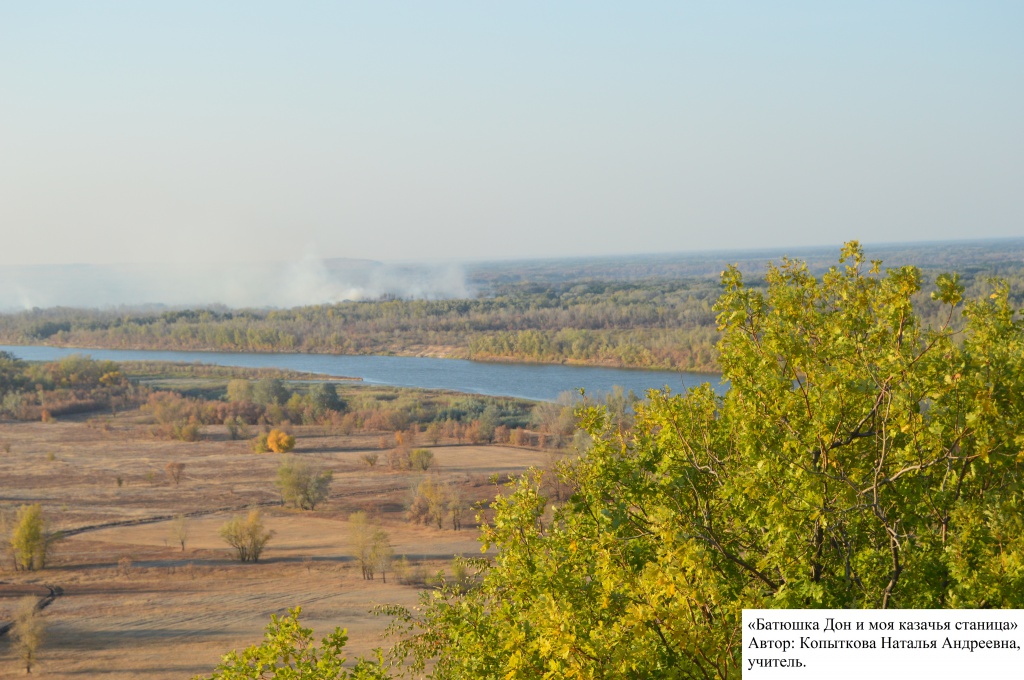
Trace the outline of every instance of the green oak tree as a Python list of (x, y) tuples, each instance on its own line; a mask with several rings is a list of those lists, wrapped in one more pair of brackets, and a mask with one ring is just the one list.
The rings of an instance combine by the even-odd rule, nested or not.
[(466, 593), (454, 587), (427, 594), (419, 610), (387, 608), (396, 617), (397, 657), (408, 659), (414, 672), (431, 666), (432, 678), (740, 678), (740, 621), (743, 608), (1024, 607), (1024, 433), (1024, 327), (1008, 302), (1008, 286), (995, 281), (989, 297), (966, 303), (956, 275), (937, 276), (930, 305), (943, 307), (940, 324), (924, 324), (920, 313), (922, 274), (911, 266), (882, 271), (853, 241), (844, 248), (839, 265), (815, 278), (802, 262), (787, 260), (768, 268), (764, 287), (749, 288), (735, 268), (723, 273), (724, 292), (717, 304), (720, 363), (729, 388), (720, 396), (708, 384), (681, 395), (655, 391), (635, 407), (635, 425), (625, 433), (602, 408), (585, 408), (579, 421), (594, 442), (577, 460), (562, 464), (557, 473), (574, 492), (566, 503), (554, 507), (544, 496), (540, 472), (519, 478), (493, 504), (494, 520), (482, 530), (484, 548), (497, 547), (495, 559), (477, 561), (481, 582)]

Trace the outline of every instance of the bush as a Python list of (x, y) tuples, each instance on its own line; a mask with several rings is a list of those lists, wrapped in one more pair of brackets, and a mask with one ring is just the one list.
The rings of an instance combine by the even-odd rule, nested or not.
[(408, 518), (412, 522), (435, 526), (439, 529), (443, 528), (446, 520), (451, 516), (454, 530), (461, 528), (461, 521), (465, 510), (463, 502), (451, 489), (439, 483), (432, 476), (428, 476), (416, 486), (408, 513)]
[(246, 517), (236, 516), (222, 526), (220, 532), (221, 538), (234, 549), (237, 559), (242, 562), (257, 562), (266, 545), (273, 536), (273, 532), (265, 529), (261, 512), (257, 508), (250, 511)]
[(268, 433), (261, 433), (250, 441), (250, 447), (253, 452), (258, 453), (265, 453), (270, 451), (268, 440)]
[(434, 456), (433, 452), (428, 449), (423, 448), (413, 449), (409, 457), (411, 468), (415, 470), (425, 471), (431, 467), (433, 462)]
[(333, 475), (332, 471), (315, 468), (312, 464), (292, 456), (287, 456), (282, 460), (277, 472), (277, 478), (276, 485), (280, 491), (284, 502), (300, 509), (314, 509), (317, 504), (327, 498)]
[(393, 470), (407, 470), (411, 468), (411, 463), (410, 452), (407, 447), (402, 446), (392, 449), (388, 453), (388, 466)]
[(183, 441), (196, 441), (200, 440), (201, 408), (197, 401), (184, 398), (177, 394), (169, 392), (158, 392), (150, 395), (147, 403), (143, 406), (143, 410), (149, 412), (158, 423), (154, 431), (158, 436)]
[(269, 432), (266, 439), (266, 445), (272, 451), (278, 453), (285, 453), (294, 449), (295, 443), (295, 437), (279, 429), (274, 429)]
[(244, 439), (248, 437), (249, 431), (247, 424), (243, 418), (237, 415), (224, 417), (223, 425), (227, 428), (230, 439), (235, 440)]
[(169, 462), (165, 467), (165, 471), (170, 481), (176, 486), (180, 484), (186, 465), (186, 464), (178, 462)]

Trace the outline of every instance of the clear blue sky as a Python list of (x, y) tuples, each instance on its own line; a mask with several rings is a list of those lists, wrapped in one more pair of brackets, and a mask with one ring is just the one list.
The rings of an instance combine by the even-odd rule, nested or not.
[(1024, 236), (1024, 2), (406, 2), (90, 2), (5, 2), (0, 11), (0, 264), (267, 259), (284, 255), (413, 260), (481, 259), (681, 251), (715, 248), (833, 244), (852, 238), (875, 242)]

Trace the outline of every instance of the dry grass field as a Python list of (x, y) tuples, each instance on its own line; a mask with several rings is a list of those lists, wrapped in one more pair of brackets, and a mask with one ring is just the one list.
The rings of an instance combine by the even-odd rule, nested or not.
[[(386, 603), (414, 604), (420, 591), (417, 586), (363, 579), (349, 547), (348, 515), (361, 509), (376, 517), (389, 534), (396, 557), (404, 555), (428, 575), (448, 567), (453, 554), (479, 555), (476, 526), (469, 524), (459, 531), (410, 524), (404, 515), (414, 487), (423, 474), (435, 474), (458, 487), (469, 502), (494, 497), (490, 475), (514, 474), (550, 462), (545, 452), (499, 446), (434, 446), (434, 467), (427, 473), (391, 471), (382, 463), (367, 469), (360, 455), (377, 451), (379, 435), (340, 436), (320, 428), (296, 427), (296, 454), (334, 471), (329, 499), (311, 512), (270, 506), (264, 508), (267, 524), (275, 533), (258, 564), (236, 563), (217, 531), (234, 513), (224, 510), (280, 500), (274, 485), (279, 455), (251, 453), (245, 441), (230, 441), (222, 427), (206, 428), (202, 442), (188, 443), (155, 439), (136, 411), (112, 419), (0, 424), (0, 468), (0, 507), (10, 514), (20, 504), (41, 503), (51, 529), (68, 530), (111, 522), (207, 511), (188, 521), (189, 533), (184, 552), (171, 535), (171, 521), (91, 530), (67, 537), (56, 545), (46, 570), (16, 573), (7, 550), (0, 566), (0, 623), (11, 620), (17, 601), (26, 594), (44, 595), (48, 585), (61, 587), (64, 593), (44, 612), (48, 633), (32, 675), (50, 678), (184, 678), (210, 673), (224, 652), (258, 642), (270, 615), (301, 604), (304, 622), (320, 636), (337, 626), (350, 630), (350, 659), (383, 644), (380, 636), (388, 622), (370, 613), (374, 605)], [(0, 678), (23, 674), (9, 638), (0, 638)], [(168, 462), (185, 463), (183, 479), (176, 487), (164, 472)]]

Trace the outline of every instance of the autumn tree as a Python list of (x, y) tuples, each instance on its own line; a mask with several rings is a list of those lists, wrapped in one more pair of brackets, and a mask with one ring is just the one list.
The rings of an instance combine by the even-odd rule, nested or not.
[(48, 532), (45, 518), (40, 504), (21, 505), (17, 510), (15, 519), (9, 540), (15, 562), (16, 568), (27, 571), (40, 570), (45, 567), (49, 550), (52, 544), (60, 539), (60, 534)]
[(434, 455), (430, 449), (422, 448), (412, 449), (409, 455), (409, 462), (412, 470), (425, 471), (433, 465)]
[(393, 551), (388, 533), (363, 510), (350, 514), (349, 521), (349, 538), (352, 555), (359, 564), (363, 578), (369, 580), (373, 580), (376, 574), (380, 573), (386, 583), (386, 574), (389, 569), (393, 556)]
[(179, 544), (182, 552), (185, 550), (186, 544), (190, 535), (191, 529), (188, 518), (184, 514), (179, 514), (171, 521), (170, 528), (170, 537), (173, 542)]
[(11, 632), (13, 640), (13, 645), (25, 668), (26, 673), (31, 673), (33, 666), (37, 660), (38, 653), (43, 641), (45, 633), (45, 623), (36, 598), (29, 596), (20, 600), (16, 612)]
[(170, 481), (176, 486), (180, 484), (186, 465), (180, 462), (169, 462), (165, 467), (165, 471)]
[(263, 522), (262, 513), (257, 509), (253, 509), (245, 517), (235, 516), (221, 527), (220, 534), (223, 540), (234, 549), (237, 559), (242, 562), (257, 562), (266, 545), (273, 536), (273, 532), (266, 529)]
[(252, 384), (249, 380), (243, 379), (233, 379), (228, 382), (227, 386), (226, 395), (229, 402), (246, 402), (254, 400), (254, 392)]
[(5, 351), (0, 351), (0, 398), (10, 391), (15, 393), (25, 387), (29, 384), (29, 379), (25, 372), (28, 364), (9, 352)]
[(249, 435), (248, 425), (242, 417), (237, 415), (229, 415), (224, 418), (223, 423), (228, 432), (230, 439), (233, 440), (246, 439)]
[(387, 582), (387, 574), (390, 570), (394, 555), (394, 551), (388, 533), (383, 529), (377, 526), (372, 535), (371, 544), (370, 559), (373, 565), (375, 571), (380, 573), (384, 583)]
[(297, 508), (311, 510), (328, 496), (330, 484), (333, 478), (333, 472), (319, 468), (307, 461), (294, 456), (287, 456), (282, 459), (277, 471), (276, 485), (280, 491), (284, 502)]
[(373, 527), (368, 514), (364, 511), (359, 511), (351, 514), (348, 519), (349, 539), (350, 549), (354, 558), (359, 565), (364, 579), (372, 579), (374, 565), (372, 559), (372, 535)]
[[(414, 490), (408, 513), (409, 521), (435, 526), (439, 529), (443, 528), (450, 511), (452, 496), (449, 489), (432, 475), (427, 475), (419, 482)], [(461, 524), (461, 510), (455, 524)]]
[[(706, 385), (679, 395), (652, 391), (646, 403), (635, 404), (632, 428), (625, 431), (605, 407), (586, 407), (579, 415), (592, 443), (574, 462), (557, 467), (572, 495), (552, 508), (542, 490), (544, 473), (526, 474), (493, 502), (494, 521), (481, 532), (484, 545), (499, 550), (493, 562), (479, 561), (481, 582), (464, 594), (451, 588), (424, 599), (421, 613), (394, 608), (402, 638), (397, 648), (420, 671), (430, 662), (432, 678), (641, 677), (740, 678), (740, 624), (743, 608), (834, 608), (1023, 607), (1024, 555), (1024, 465), (1019, 424), (1024, 413), (1024, 325), (1008, 302), (1008, 286), (996, 281), (988, 297), (966, 303), (956, 275), (936, 276), (931, 302), (921, 301), (922, 273), (911, 266), (883, 271), (853, 243), (844, 247), (840, 264), (816, 279), (802, 262), (787, 260), (766, 270), (764, 287), (749, 288), (733, 267), (723, 274), (724, 292), (717, 305), (725, 395)], [(924, 324), (914, 300), (935, 309), (935, 324)], [(964, 320), (962, 336), (954, 334), (960, 314)]]
[(430, 441), (433, 446), (437, 446), (441, 440), (442, 434), (442, 428), (441, 424), (435, 421), (430, 423), (427, 427), (425, 434), (427, 439)]
[(150, 394), (147, 402), (141, 409), (150, 413), (157, 422), (154, 433), (168, 438), (192, 442), (198, 441), (201, 437), (200, 424), (199, 403), (195, 400), (185, 398), (175, 393), (169, 392), (159, 392)]
[(270, 451), (278, 453), (284, 453), (292, 451), (295, 445), (295, 437), (282, 430), (274, 429), (267, 433), (266, 444)]

